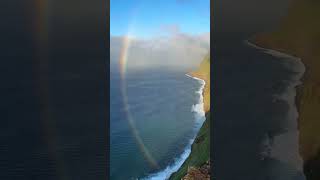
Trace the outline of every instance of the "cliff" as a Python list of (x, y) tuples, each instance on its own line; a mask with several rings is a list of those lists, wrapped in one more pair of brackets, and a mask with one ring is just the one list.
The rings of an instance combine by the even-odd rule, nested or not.
[(210, 55), (207, 55), (201, 63), (199, 67), (196, 71), (190, 73), (191, 76), (197, 77), (203, 79), (206, 83), (203, 94), (204, 98), (204, 107), (206, 114), (206, 119), (199, 131), (196, 138), (193, 143), (191, 148), (191, 152), (189, 156), (183, 164), (179, 169), (179, 170), (171, 175), (170, 180), (175, 180), (186, 179), (186, 180), (194, 178), (195, 179), (210, 179), (210, 163), (208, 163), (210, 160), (210, 101)]
[(320, 1), (314, 0), (293, 0), (292, 6), (291, 6), (287, 15), (283, 20), (280, 26), (275, 31), (257, 34), (251, 41), (260, 46), (272, 49), (296, 56), (301, 58), (306, 67), (306, 72), (303, 79), (303, 84), (298, 88), (297, 103), (299, 114), (299, 133), (300, 153), (304, 161), (304, 172), (308, 180), (320, 180), (320, 97), (320, 16)]
[(207, 54), (204, 59), (201, 63), (198, 69), (197, 70), (190, 73), (189, 74), (194, 77), (197, 77), (204, 80), (206, 83), (203, 96), (204, 96), (204, 108), (205, 112), (208, 112), (210, 109), (210, 54)]

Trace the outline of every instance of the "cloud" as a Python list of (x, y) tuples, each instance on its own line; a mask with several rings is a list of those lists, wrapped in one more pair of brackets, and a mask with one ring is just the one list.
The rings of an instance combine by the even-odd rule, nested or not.
[(171, 35), (175, 35), (180, 33), (180, 27), (176, 24), (166, 24), (168, 25), (164, 25), (160, 26), (160, 27), (159, 29), (164, 32), (167, 33), (169, 33)]
[[(158, 68), (163, 67), (172, 69), (189, 70), (197, 67), (201, 61), (204, 56), (209, 53), (210, 45), (210, 32), (206, 33), (197, 35), (182, 34), (179, 30), (179, 26), (167, 26), (161, 27), (173, 33), (169, 36), (163, 37), (155, 37), (151, 39), (133, 39), (130, 45), (128, 56), (128, 70), (139, 70), (151, 68)], [(123, 37), (111, 37), (110, 45), (111, 59), (111, 68), (117, 68), (122, 47)]]

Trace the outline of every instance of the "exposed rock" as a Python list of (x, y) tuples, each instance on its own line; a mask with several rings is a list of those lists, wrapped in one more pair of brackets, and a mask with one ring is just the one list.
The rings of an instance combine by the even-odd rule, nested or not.
[(210, 161), (207, 161), (206, 163), (199, 168), (193, 167), (188, 167), (188, 171), (186, 175), (186, 176), (183, 177), (182, 180), (210, 180)]

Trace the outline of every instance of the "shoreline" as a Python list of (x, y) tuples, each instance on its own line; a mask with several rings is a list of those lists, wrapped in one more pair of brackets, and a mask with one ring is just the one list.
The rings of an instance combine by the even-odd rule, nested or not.
[(298, 121), (300, 136), (299, 134), (300, 154), (304, 161), (304, 166), (303, 170), (307, 180), (320, 180), (320, 130), (320, 110), (320, 103), (319, 99), (320, 95), (320, 72), (319, 74), (320, 61), (319, 40), (318, 42), (320, 26), (318, 26), (317, 19), (320, 15), (319, 9), (320, 5), (319, 1), (305, 0), (294, 0), (289, 4), (289, 8), (286, 14), (280, 21), (276, 28), (271, 31), (257, 33), (251, 40), (262, 46), (299, 56), (306, 67), (306, 72), (302, 79), (303, 83), (304, 84), (298, 87), (296, 101), (300, 115)]
[(257, 49), (265, 51), (265, 53), (278, 57), (288, 58), (293, 59), (299, 61), (305, 66), (302, 61), (301, 58), (290, 54), (273, 49), (268, 48), (259, 46), (259, 45), (254, 43), (249, 40), (245, 40), (244, 42), (248, 45), (253, 47)]
[[(201, 91), (198, 91), (202, 102), (200, 106), (201, 108), (201, 117), (203, 117), (203, 120), (199, 129), (195, 136), (194, 141), (191, 146), (191, 151), (189, 155), (178, 170), (170, 175), (169, 180), (179, 180), (185, 177), (190, 175), (189, 167), (200, 168), (204, 164), (208, 163), (210, 159), (210, 100), (210, 80), (210, 64), (210, 53), (203, 58), (203, 59), (199, 66), (196, 70), (189, 72), (185, 75), (200, 82), (201, 82), (202, 86)], [(211, 177), (209, 172), (208, 174), (202, 174), (207, 177)], [(198, 107), (194, 106), (191, 108), (195, 109), (199, 109), (199, 104)]]
[[(298, 108), (299, 102), (299, 90), (303, 85), (303, 78), (305, 74), (306, 68), (304, 63), (303, 63), (301, 58), (272, 49), (261, 47), (256, 44), (249, 41), (250, 40), (245, 40), (245, 43), (249, 46), (255, 48), (278, 58), (284, 58), (296, 61), (299, 64), (297, 65), (299, 69), (293, 80), (292, 80), (284, 93), (277, 96), (277, 98), (283, 100), (287, 102), (289, 106), (288, 119), (290, 124), (286, 132), (278, 135), (274, 137), (270, 156), (274, 158), (279, 159), (293, 166), (298, 170), (302, 172), (303, 170), (303, 166), (304, 162), (302, 157), (299, 151), (300, 147), (299, 139), (300, 135), (299, 124), (298, 122), (299, 118), (299, 112)], [(286, 153), (286, 154), (279, 152), (286, 148), (286, 152), (292, 152), (292, 148), (294, 150), (293, 154)], [(288, 139), (294, 139), (292, 142), (288, 141)]]
[(196, 80), (200, 82), (200, 88), (195, 93), (201, 94), (197, 103), (198, 104), (193, 104), (190, 111), (194, 112), (195, 116), (195, 123), (197, 126), (198, 130), (190, 141), (188, 145), (184, 148), (184, 150), (181, 155), (176, 158), (175, 158), (174, 162), (165, 167), (165, 169), (161, 170), (158, 172), (148, 175), (147, 177), (141, 178), (141, 180), (166, 180), (168, 179), (183, 166), (184, 162), (188, 159), (192, 151), (192, 145), (194, 142), (201, 128), (201, 127), (206, 119), (204, 108), (204, 91), (206, 83), (205, 80), (195, 77), (192, 76), (188, 74), (184, 74), (188, 77)]

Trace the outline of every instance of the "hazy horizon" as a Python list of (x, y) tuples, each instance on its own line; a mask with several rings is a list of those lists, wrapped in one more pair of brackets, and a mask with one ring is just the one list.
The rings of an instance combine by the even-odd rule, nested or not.
[[(210, 50), (210, 32), (197, 35), (191, 35), (182, 33), (178, 31), (167, 36), (162, 36), (150, 38), (143, 38), (133, 37), (129, 46), (128, 55), (127, 66), (128, 70), (140, 70), (148, 68), (155, 68), (164, 67), (172, 69), (181, 70), (190, 70), (196, 68), (200, 63), (206, 54), (208, 54)], [(123, 40), (124, 36), (110, 36), (110, 48), (111, 60), (110, 58), (111, 69), (119, 65), (119, 59), (121, 52), (123, 44)]]

